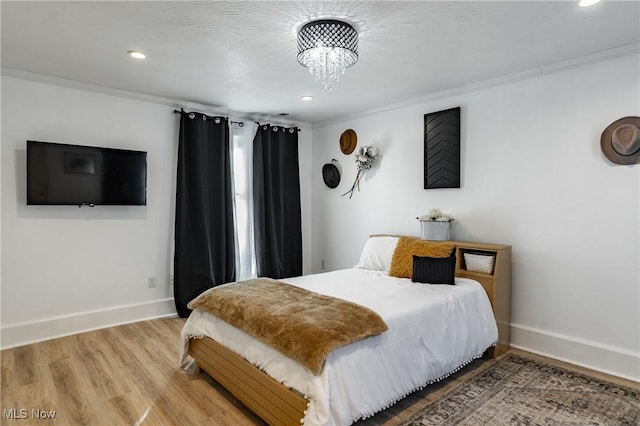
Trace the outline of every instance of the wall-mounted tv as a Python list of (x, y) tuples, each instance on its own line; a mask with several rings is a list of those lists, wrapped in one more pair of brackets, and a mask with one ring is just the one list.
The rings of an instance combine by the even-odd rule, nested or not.
[(27, 141), (27, 205), (76, 205), (80, 206), (109, 205), (146, 205), (147, 161), (147, 152), (34, 141)]

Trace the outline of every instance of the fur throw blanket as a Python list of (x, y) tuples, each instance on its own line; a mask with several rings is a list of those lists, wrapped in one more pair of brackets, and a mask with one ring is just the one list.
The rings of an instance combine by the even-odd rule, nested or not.
[(320, 294), (268, 278), (259, 278), (222, 285), (208, 290), (187, 304), (190, 309), (199, 309), (210, 313), (268, 345), (308, 368), (315, 375), (320, 374), (328, 354), (335, 349), (370, 336), (375, 336), (387, 330), (387, 326), (379, 315), (366, 307), (340, 299)]

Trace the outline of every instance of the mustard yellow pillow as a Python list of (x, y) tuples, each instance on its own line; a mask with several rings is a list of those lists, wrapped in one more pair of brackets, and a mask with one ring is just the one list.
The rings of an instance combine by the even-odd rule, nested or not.
[(424, 257), (444, 258), (449, 257), (454, 248), (454, 244), (449, 242), (438, 242), (423, 240), (419, 238), (402, 236), (399, 239), (393, 254), (389, 274), (391, 276), (402, 278), (411, 278), (413, 274), (413, 255)]

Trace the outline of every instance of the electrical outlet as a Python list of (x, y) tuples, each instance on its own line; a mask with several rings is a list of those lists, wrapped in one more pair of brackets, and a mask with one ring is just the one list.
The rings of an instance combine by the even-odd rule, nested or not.
[(321, 260), (320, 264), (321, 263), (320, 267), (321, 265), (321, 270), (326, 270), (326, 261), (325, 259), (321, 259)]
[(148, 280), (148, 288), (155, 288), (157, 284), (156, 279), (156, 277), (149, 277)]

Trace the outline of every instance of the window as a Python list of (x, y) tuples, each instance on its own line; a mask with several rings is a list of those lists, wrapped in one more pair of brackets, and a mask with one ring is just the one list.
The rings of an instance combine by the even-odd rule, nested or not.
[(231, 123), (231, 150), (234, 196), (234, 213), (236, 229), (236, 280), (244, 280), (256, 277), (256, 266), (253, 235), (253, 216), (252, 159), (253, 155), (252, 146), (256, 129), (256, 125), (252, 123), (241, 127), (236, 123)]

